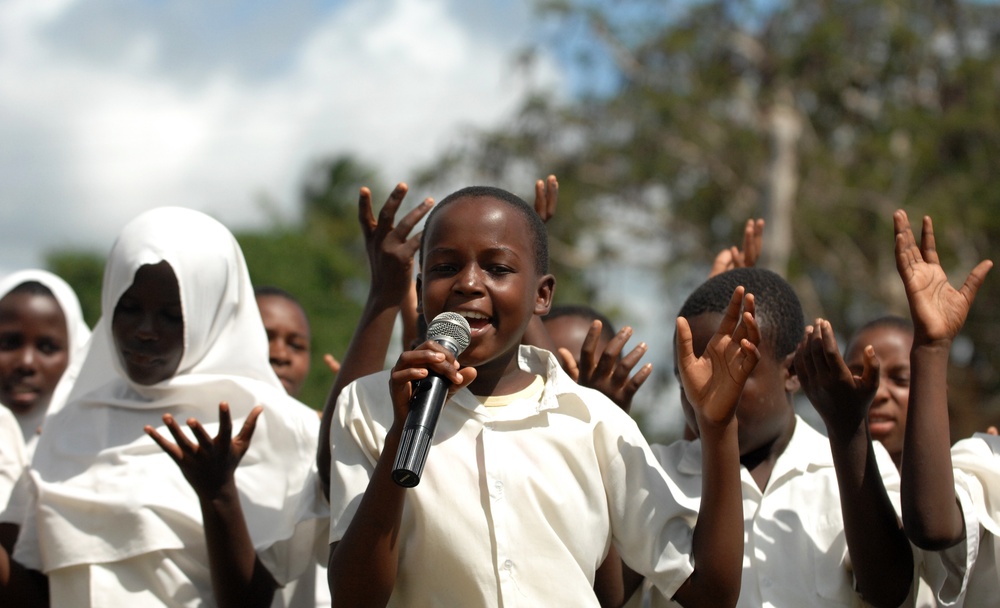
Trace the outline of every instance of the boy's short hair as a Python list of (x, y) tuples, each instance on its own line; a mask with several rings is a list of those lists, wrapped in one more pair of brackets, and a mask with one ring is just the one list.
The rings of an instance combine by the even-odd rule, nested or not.
[(795, 351), (804, 334), (804, 316), (800, 302), (792, 287), (778, 274), (760, 267), (735, 268), (707, 280), (688, 297), (677, 315), (689, 319), (705, 313), (724, 313), (737, 286), (744, 286), (747, 292), (754, 295), (755, 317), (760, 328), (762, 339), (771, 345), (776, 359), (780, 359)]
[(536, 272), (540, 275), (548, 274), (549, 259), (547, 233), (544, 222), (532, 206), (516, 195), (500, 188), (489, 186), (469, 186), (461, 189), (449, 195), (433, 206), (425, 221), (425, 229), (421, 237), (419, 253), (419, 263), (422, 264), (426, 236), (427, 232), (426, 228), (441, 209), (456, 200), (464, 198), (492, 198), (508, 204), (525, 218), (531, 232), (530, 236), (534, 247)]
[(549, 321), (562, 317), (577, 317), (591, 323), (595, 320), (600, 320), (602, 324), (601, 336), (609, 341), (615, 337), (616, 333), (613, 323), (607, 316), (590, 306), (581, 304), (565, 304), (561, 305), (552, 306), (549, 313), (542, 317), (543, 322)]
[(914, 332), (913, 326), (911, 321), (898, 315), (886, 315), (867, 322), (855, 331), (853, 335), (857, 335), (864, 331), (880, 328), (896, 329), (911, 334)]
[(853, 348), (858, 337), (864, 332), (876, 329), (888, 329), (897, 330), (911, 336), (914, 334), (914, 329), (911, 321), (898, 315), (886, 315), (869, 321), (864, 324), (853, 333), (845, 349), (845, 353), (849, 351)]
[(254, 288), (254, 294), (255, 298), (268, 297), (279, 297), (284, 299), (298, 307), (306, 321), (307, 325), (309, 324), (309, 316), (300, 300), (286, 290), (276, 286), (270, 285), (263, 285)]
[(279, 287), (270, 285), (254, 287), (254, 297), (259, 297), (274, 296), (281, 297), (294, 303), (301, 307), (299, 300), (289, 292)]

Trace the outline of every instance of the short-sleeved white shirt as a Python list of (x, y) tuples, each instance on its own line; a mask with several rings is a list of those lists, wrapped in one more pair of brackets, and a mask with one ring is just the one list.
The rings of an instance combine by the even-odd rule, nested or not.
[[(666, 478), (635, 423), (605, 396), (572, 382), (548, 351), (521, 346), (520, 367), (544, 378), (540, 399), (516, 401), (489, 411), (465, 388), (444, 406), (419, 485), (408, 490), (402, 518), (402, 539), (397, 581), (389, 605), (416, 608), (422, 606), (598, 606), (593, 590), (594, 574), (614, 541), (624, 560), (671, 595), (691, 575), (690, 542), (696, 511), (678, 505), (678, 489)], [(373, 472), (393, 417), (386, 371), (351, 383), (340, 396), (332, 429), (331, 542), (339, 542), (350, 523)]]
[[(848, 555), (837, 479), (828, 439), (796, 416), (796, 426), (789, 444), (776, 461), (766, 489), (762, 493), (747, 468), (741, 467), (745, 535), (743, 569), (739, 607), (856, 606), (865, 605), (854, 589), (854, 579)], [(667, 473), (691, 499), (688, 507), (698, 509), (701, 492), (701, 442), (680, 441), (667, 446), (653, 445), (654, 452)], [(887, 492), (897, 511), (899, 507), (899, 478), (889, 454), (876, 442), (874, 447)], [(675, 606), (664, 595), (652, 592), (651, 606)]]
[(952, 453), (957, 497), (964, 516), (966, 536), (962, 541), (947, 550), (936, 552), (925, 551), (922, 556), (931, 586), (937, 594), (939, 605), (975, 608), (1000, 608), (1000, 437), (977, 433), (973, 437), (960, 441), (953, 446)]

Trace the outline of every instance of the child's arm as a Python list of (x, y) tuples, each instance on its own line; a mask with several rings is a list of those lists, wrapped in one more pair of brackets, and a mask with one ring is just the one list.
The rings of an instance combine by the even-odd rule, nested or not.
[(609, 398), (628, 414), (634, 396), (652, 373), (652, 364), (648, 363), (642, 366), (635, 374), (630, 376), (633, 368), (647, 351), (647, 344), (643, 341), (622, 358), (621, 353), (632, 332), (632, 327), (623, 327), (607, 345), (604, 352), (598, 355), (596, 351), (601, 335), (602, 324), (600, 320), (594, 320), (581, 348), (580, 363), (578, 367), (572, 354), (564, 348), (560, 348), (557, 354), (561, 361), (563, 367), (572, 378), (581, 385), (598, 390)]
[[(536, 212), (543, 221), (547, 223), (555, 214), (558, 202), (558, 183), (555, 175), (549, 175), (545, 180), (540, 179), (535, 181), (535, 190), (534, 207)], [(530, 321), (522, 338), (522, 344), (530, 345), (547, 350), (557, 355), (557, 348), (547, 331), (540, 316), (534, 315)]]
[(762, 249), (763, 239), (764, 219), (753, 220), (749, 218), (744, 229), (744, 241), (742, 250), (734, 246), (724, 249), (718, 253), (708, 276), (710, 278), (734, 268), (751, 267), (755, 265)]
[(845, 534), (858, 591), (866, 601), (878, 606), (899, 606), (910, 591), (913, 569), (912, 552), (882, 481), (867, 423), (867, 413), (879, 384), (879, 363), (870, 345), (864, 350), (864, 369), (860, 378), (853, 375), (842, 358), (830, 322), (820, 319), (807, 332), (795, 355), (795, 370), (804, 391), (826, 424), (838, 482)]
[(391, 372), (389, 390), (394, 412), (394, 421), (386, 435), (384, 445), (367, 488), (355, 514), (340, 541), (331, 545), (328, 578), (333, 604), (353, 607), (372, 606), (386, 606), (396, 581), (400, 545), (404, 535), (400, 528), (406, 489), (396, 484), (390, 477), (408, 411), (413, 382), (426, 377), (432, 371), (453, 382), (448, 396), (476, 379), (475, 368), (460, 368), (454, 356), (442, 346), (429, 340), (415, 350), (403, 352)]
[(329, 430), (337, 398), (344, 387), (359, 378), (384, 369), (386, 355), (391, 341), (396, 315), (411, 286), (414, 260), (414, 255), (419, 247), (420, 234), (410, 236), (411, 231), (434, 204), (429, 198), (409, 212), (394, 226), (396, 214), (407, 192), (408, 186), (401, 182), (395, 188), (380, 211), (377, 221), (373, 215), (371, 193), (368, 188), (361, 188), (359, 200), (359, 220), (365, 240), (371, 274), (371, 281), (365, 306), (323, 410), (317, 456), (317, 465), (322, 486), (325, 494), (329, 492), (331, 454)]
[(186, 421), (198, 443), (190, 441), (170, 414), (165, 414), (163, 420), (177, 443), (172, 443), (163, 437), (151, 426), (146, 426), (145, 431), (177, 464), (199, 498), (209, 558), (213, 593), (219, 606), (247, 607), (254, 606), (269, 607), (277, 584), (257, 556), (242, 510), (234, 475), (237, 466), (249, 447), (257, 419), (263, 408), (258, 406), (251, 410), (238, 436), (232, 437), (232, 424), (228, 403), (219, 404), (219, 433), (213, 440), (195, 418)]
[(760, 332), (753, 315), (753, 296), (739, 286), (735, 291), (718, 330), (699, 359), (694, 356), (691, 328), (683, 317), (677, 320), (677, 365), (685, 396), (693, 407), (701, 433), (703, 475), (701, 505), (692, 540), (694, 571), (676, 592), (673, 599), (685, 606), (723, 606), (736, 604), (741, 586), (744, 527), (738, 441), (735, 409), (744, 385), (760, 358), (758, 347)]
[(938, 550), (952, 546), (964, 537), (965, 527), (963, 516), (956, 499), (950, 449), (949, 420), (947, 406), (947, 364), (952, 341), (962, 328), (976, 294), (993, 264), (988, 260), (976, 265), (959, 291), (952, 288), (938, 260), (931, 219), (924, 216), (921, 243), (918, 247), (905, 212), (899, 209), (894, 216), (896, 262), (907, 296), (914, 327), (914, 338), (911, 353), (911, 380), (907, 423), (904, 441), (904, 455), (901, 472), (902, 518), (906, 532), (915, 545), (925, 549)]
[(0, 546), (0, 606), (20, 606), (26, 608), (48, 608), (49, 602), (48, 577), (43, 573), (26, 568), (12, 559), (6, 549)]

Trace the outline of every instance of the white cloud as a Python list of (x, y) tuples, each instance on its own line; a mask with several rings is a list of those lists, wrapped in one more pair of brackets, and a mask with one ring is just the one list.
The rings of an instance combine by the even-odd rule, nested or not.
[[(377, 167), (388, 184), (407, 179), (415, 167), (433, 158), (463, 126), (498, 124), (515, 106), (528, 84), (510, 68), (512, 53), (526, 41), (503, 33), (527, 30), (527, 10), (513, 11), (524, 23), (504, 23), (504, 32), (484, 36), (496, 14), (477, 18), (443, 0), (348, 1), (308, 22), (287, 26), (280, 37), (288, 46), (274, 50), (261, 76), (248, 69), (263, 59), (251, 52), (243, 62), (233, 45), (262, 43), (259, 17), (252, 31), (232, 33), (217, 43), (226, 52), (213, 53), (211, 35), (192, 45), (200, 55), (186, 58), (183, 70), (172, 60), (185, 39), (175, 31), (158, 31), (140, 16), (114, 22), (114, 12), (87, 13), (88, 4), (64, 0), (8, 0), (0, 5), (0, 172), (0, 272), (40, 262), (40, 252), (58, 245), (87, 245), (106, 250), (118, 229), (139, 211), (159, 205), (182, 204), (212, 212), (234, 228), (257, 224), (263, 219), (254, 197), (267, 192), (291, 216), (301, 175), (310, 159), (349, 150)], [(560, 82), (552, 62), (541, 62), (544, 82)], [(273, 11), (288, 11), (290, 2), (275, 3)], [(140, 24), (125, 32), (111, 30), (132, 22)]]

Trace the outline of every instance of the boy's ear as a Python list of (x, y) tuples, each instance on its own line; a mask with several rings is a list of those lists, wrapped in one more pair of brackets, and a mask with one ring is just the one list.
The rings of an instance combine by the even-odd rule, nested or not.
[(795, 352), (794, 352), (788, 354), (780, 363), (785, 371), (785, 393), (793, 393), (799, 390), (801, 386), (800, 381), (794, 367), (794, 360)]
[(534, 314), (541, 316), (547, 315), (550, 309), (554, 293), (555, 285), (555, 275), (547, 274), (538, 279), (536, 290), (536, 294)]
[(422, 278), (420, 273), (417, 273), (415, 281), (416, 281), (415, 288), (417, 298), (416, 311), (419, 315), (423, 315), (422, 292)]

